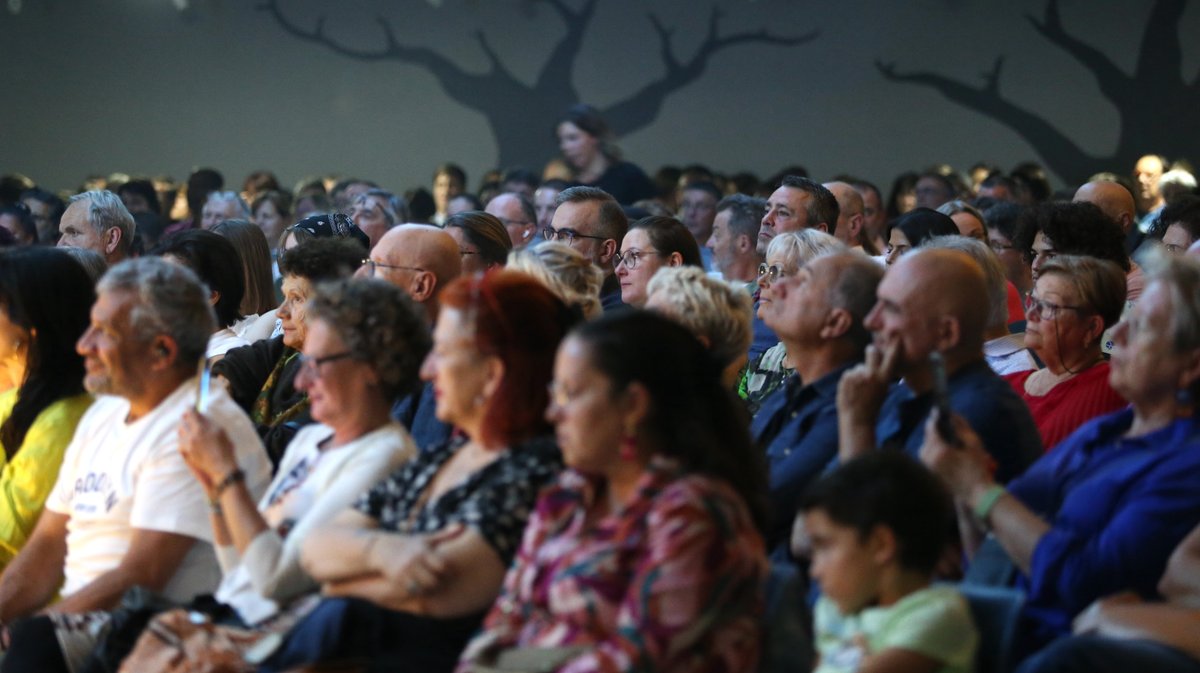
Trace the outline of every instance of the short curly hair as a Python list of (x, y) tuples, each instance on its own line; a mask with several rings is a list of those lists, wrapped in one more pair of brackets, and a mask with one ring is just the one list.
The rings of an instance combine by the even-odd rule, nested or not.
[(1129, 256), (1125, 247), (1125, 236), (1119, 225), (1091, 203), (1068, 203), (1054, 202), (1040, 205), (1027, 211), (1018, 227), (1018, 239), (1012, 242), (1020, 250), (1025, 251), (1028, 261), (1032, 262), (1032, 246), (1038, 232), (1042, 233), (1052, 244), (1058, 254), (1081, 255), (1112, 261), (1126, 273), (1131, 269)]
[(338, 335), (354, 358), (370, 364), (378, 374), (384, 394), (389, 399), (396, 399), (416, 390), (420, 366), (431, 347), (431, 337), (421, 309), (403, 290), (385, 281), (373, 279), (344, 279), (320, 284), (308, 304), (308, 321), (322, 320)]
[(694, 334), (708, 341), (710, 353), (724, 366), (729, 366), (748, 351), (752, 338), (752, 297), (742, 289), (711, 277), (700, 267), (661, 267), (651, 279), (647, 287), (647, 297), (659, 296), (662, 301), (655, 303), (655, 310), (675, 320), (689, 329)]
[(514, 251), (509, 254), (507, 269), (526, 273), (538, 279), (569, 306), (576, 306), (587, 320), (598, 317), (602, 310), (599, 294), (603, 278), (601, 270), (582, 254), (564, 243), (547, 241), (538, 245)]
[(304, 278), (314, 283), (334, 280), (352, 275), (361, 264), (365, 256), (365, 250), (356, 242), (344, 239), (326, 238), (318, 238), (309, 240), (284, 252), (279, 261), (279, 270), (282, 275)]

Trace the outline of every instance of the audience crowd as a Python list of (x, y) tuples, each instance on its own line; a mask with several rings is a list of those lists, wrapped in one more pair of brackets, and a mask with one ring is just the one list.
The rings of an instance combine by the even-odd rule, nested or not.
[[(898, 176), (887, 193), (854, 174), (817, 181), (796, 165), (766, 179), (693, 165), (649, 174), (622, 156), (594, 108), (570, 107), (556, 129), (562, 153), (540, 175), (521, 166), (488, 173), (473, 192), (460, 166), (438, 166), (428, 187), (392, 191), (370, 180), (329, 175), (285, 188), (269, 170), (254, 173), (235, 191), (214, 168), (196, 169), (185, 182), (114, 175), (59, 195), (15, 173), (0, 179), (0, 672), (119, 671), (725, 672), (1200, 671), (1200, 200), (1188, 165), (1155, 155), (1056, 192), (1039, 165), (935, 167)], [(1020, 607), (1006, 630), (982, 591)]]

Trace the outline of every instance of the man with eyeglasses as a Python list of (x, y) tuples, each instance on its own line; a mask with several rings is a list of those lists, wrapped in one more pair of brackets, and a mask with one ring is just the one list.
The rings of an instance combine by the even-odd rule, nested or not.
[[(461, 257), (458, 245), (450, 235), (436, 226), (419, 224), (403, 224), (388, 231), (380, 240), (358, 271), (356, 276), (382, 279), (402, 289), (416, 302), (424, 307), (431, 329), (436, 320), (440, 306), (439, 299), (441, 291), (461, 274)], [(420, 390), (398, 401), (392, 411), (392, 417), (406, 426), (419, 449), (425, 450), (439, 445), (449, 437), (452, 428), (436, 419), (434, 413), (436, 404), (431, 383), (425, 383)]]
[(485, 212), (498, 218), (504, 225), (512, 242), (514, 250), (518, 250), (538, 242), (537, 231), (537, 214), (533, 204), (528, 197), (523, 194), (515, 192), (506, 192), (496, 196), (486, 205)]
[(374, 248), (386, 232), (406, 219), (405, 206), (404, 201), (389, 192), (379, 189), (371, 189), (355, 198), (351, 211), (350, 217), (354, 224), (368, 236), (370, 248)]
[(628, 228), (628, 219), (615, 198), (603, 190), (594, 187), (578, 186), (561, 191), (556, 198), (557, 207), (550, 226), (543, 230), (544, 239), (563, 242), (588, 257), (604, 274), (600, 297), (604, 310), (610, 310), (621, 305), (621, 290), (615, 274), (613, 259)]
[(838, 388), (839, 457), (843, 462), (875, 448), (904, 450), (915, 457), (924, 439), (927, 419), (934, 411), (936, 370), (931, 356), (938, 353), (944, 364), (947, 400), (954, 413), (961, 415), (981, 438), (996, 467), (995, 478), (1003, 483), (1021, 474), (1043, 452), (1039, 433), (1029, 410), (1010, 385), (989, 368), (982, 351), (990, 306), (984, 272), (966, 253), (944, 249), (918, 249), (902, 257), (888, 269), (877, 290), (877, 302), (863, 323), (873, 334), (873, 345), (868, 347), (864, 362), (844, 374)]

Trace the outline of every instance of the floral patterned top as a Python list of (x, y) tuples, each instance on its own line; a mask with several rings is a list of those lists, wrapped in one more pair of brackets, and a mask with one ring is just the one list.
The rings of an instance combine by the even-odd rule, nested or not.
[(567, 661), (559, 670), (570, 673), (592, 671), (720, 672), (756, 670), (761, 645), (762, 588), (768, 569), (763, 542), (742, 500), (726, 483), (704, 476), (683, 473), (672, 462), (657, 460), (639, 481), (634, 499), (622, 511), (591, 522), (586, 514), (598, 496), (598, 482), (570, 469), (544, 491), (527, 528), (515, 562), (481, 632), (466, 649), (458, 670), (468, 671), (471, 663), (505, 648), (583, 646), (582, 653)]
[(562, 470), (561, 454), (552, 439), (542, 438), (529, 441), (507, 450), (495, 460), (473, 473), (461, 483), (445, 491), (433, 501), (425, 501), (423, 495), (442, 466), (467, 440), (459, 438), (432, 450), (421, 453), (363, 495), (356, 506), (359, 511), (377, 520), (383, 529), (403, 533), (432, 533), (459, 522), (477, 531), (495, 550), (505, 565), (510, 563), (540, 489), (554, 479)]

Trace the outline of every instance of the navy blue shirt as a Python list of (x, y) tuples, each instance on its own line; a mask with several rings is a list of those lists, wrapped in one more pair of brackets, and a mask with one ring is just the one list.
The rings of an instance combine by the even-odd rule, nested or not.
[(748, 354), (748, 362), (753, 363), (769, 349), (780, 342), (777, 336), (758, 315), (759, 300), (756, 293), (754, 300), (752, 316), (752, 342)]
[(426, 382), (419, 391), (413, 393), (397, 402), (392, 409), (392, 417), (407, 428), (420, 452), (427, 452), (446, 443), (451, 435), (452, 427), (436, 418), (435, 412), (436, 406), (432, 383)]
[[(1009, 384), (992, 371), (983, 359), (964, 366), (949, 377), (947, 384), (951, 408), (965, 419), (981, 439), (984, 447), (997, 463), (996, 480), (1005, 483), (1023, 473), (1043, 452), (1039, 433), (1027, 406)], [(916, 457), (924, 438), (925, 423), (933, 405), (932, 393), (918, 395), (901, 381), (893, 386), (883, 404), (876, 428), (876, 437), (879, 447), (901, 449)]]
[(786, 379), (782, 387), (766, 399), (752, 421), (751, 432), (757, 445), (764, 449), (769, 463), (769, 496), (772, 519), (768, 547), (787, 538), (800, 496), (811, 482), (837, 461), (838, 433), (836, 399), (838, 383), (851, 364), (846, 364), (809, 385), (803, 385), (797, 375), (793, 374)]
[(1087, 422), (1008, 486), (1009, 492), (1046, 521), (1052, 528), (1038, 540), (1032, 555), (1030, 576), (1019, 579), (1027, 594), (1026, 612), (1040, 642), (1070, 632), (1072, 618), (1096, 599), (1130, 588), (1146, 597), (1153, 597), (1171, 552), (1200, 521), (1200, 420), (1182, 417), (1166, 427), (1138, 438), (1124, 438), (1133, 421), (1133, 409), (1125, 409)]

